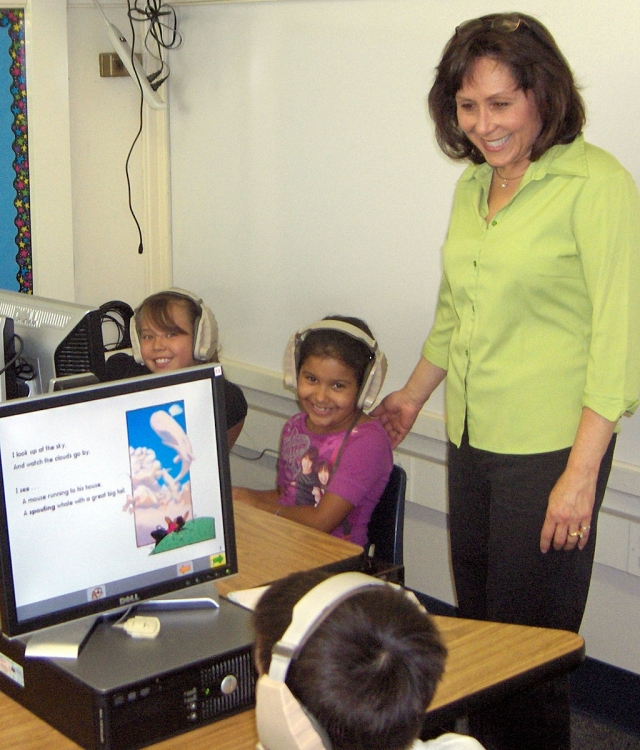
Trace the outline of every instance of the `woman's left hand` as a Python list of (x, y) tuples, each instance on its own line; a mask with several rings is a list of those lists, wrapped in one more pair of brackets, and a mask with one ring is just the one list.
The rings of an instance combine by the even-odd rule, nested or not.
[(547, 552), (552, 545), (555, 550), (583, 549), (588, 542), (600, 465), (602, 458), (611, 439), (616, 423), (608, 420), (587, 407), (583, 407), (582, 413), (574, 441), (565, 470), (558, 480), (550, 495), (545, 520), (541, 531), (540, 548), (543, 553)]
[(568, 467), (558, 480), (550, 495), (546, 514), (540, 537), (540, 548), (543, 553), (547, 552), (552, 545), (555, 550), (583, 549), (587, 543), (589, 538), (591, 520), (595, 497), (597, 475), (593, 477), (584, 473), (573, 471)]

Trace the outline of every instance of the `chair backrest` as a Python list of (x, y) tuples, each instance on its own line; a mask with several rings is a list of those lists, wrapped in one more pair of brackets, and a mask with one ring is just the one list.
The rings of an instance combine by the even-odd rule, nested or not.
[(407, 477), (405, 470), (400, 466), (394, 465), (387, 485), (380, 499), (373, 512), (368, 525), (368, 535), (369, 545), (375, 545), (373, 558), (395, 565), (403, 565), (403, 539), (405, 500)]

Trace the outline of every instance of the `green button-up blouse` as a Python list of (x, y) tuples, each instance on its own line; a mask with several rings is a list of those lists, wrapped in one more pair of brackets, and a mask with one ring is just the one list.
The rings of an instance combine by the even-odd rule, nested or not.
[(488, 195), (493, 169), (487, 164), (469, 167), (458, 181), (448, 234), (443, 249), (443, 273), (435, 323), (424, 345), (423, 356), (446, 371), (446, 409), (449, 438), (459, 446), (466, 417), (470, 443), (478, 448), (499, 453), (539, 453), (571, 446), (584, 405), (613, 422), (636, 409), (640, 387), (640, 196), (631, 175), (610, 154), (585, 142), (581, 135), (571, 144), (551, 147), (537, 162), (531, 164), (512, 200), (487, 225)]

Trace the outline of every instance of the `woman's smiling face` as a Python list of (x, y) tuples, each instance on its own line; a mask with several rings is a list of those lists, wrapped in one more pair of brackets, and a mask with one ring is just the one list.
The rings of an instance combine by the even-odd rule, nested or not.
[(532, 90), (525, 92), (517, 86), (516, 82), (507, 66), (491, 58), (485, 57), (478, 59), (456, 95), (458, 125), (472, 143), (478, 148), (488, 163), (499, 170), (502, 177), (512, 178), (525, 172), (530, 162), (531, 149), (540, 132), (542, 125)]

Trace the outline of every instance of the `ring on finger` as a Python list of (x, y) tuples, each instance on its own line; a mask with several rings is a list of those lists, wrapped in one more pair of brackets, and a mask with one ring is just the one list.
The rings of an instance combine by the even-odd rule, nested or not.
[(573, 532), (569, 532), (568, 536), (571, 537), (576, 538), (582, 538), (583, 536), (583, 532), (581, 531), (575, 531)]
[(590, 526), (588, 525), (584, 525), (586, 526), (582, 526), (581, 529), (582, 532), (585, 532), (590, 530)]

